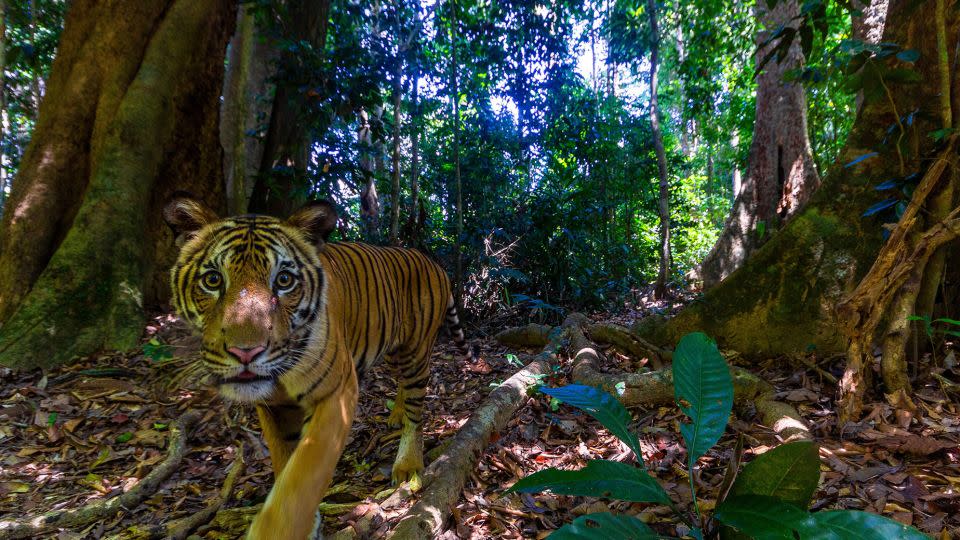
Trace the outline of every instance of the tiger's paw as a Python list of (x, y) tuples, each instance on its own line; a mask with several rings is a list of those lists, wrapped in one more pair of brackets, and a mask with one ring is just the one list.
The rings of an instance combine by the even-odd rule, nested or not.
[(423, 469), (414, 471), (398, 472), (397, 467), (394, 466), (392, 477), (392, 481), (393, 485), (398, 485), (406, 483), (408, 489), (412, 492), (418, 492), (422, 487), (421, 473)]
[(402, 404), (395, 404), (393, 409), (387, 420), (388, 427), (397, 428), (404, 424), (405, 417), (405, 413), (404, 408)]

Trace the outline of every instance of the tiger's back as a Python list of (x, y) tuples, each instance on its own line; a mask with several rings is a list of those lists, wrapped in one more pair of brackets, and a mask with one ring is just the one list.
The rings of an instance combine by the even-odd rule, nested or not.
[[(380, 247), (354, 242), (328, 244), (320, 254), (320, 260), (329, 279), (337, 281), (343, 301), (338, 303), (344, 310), (341, 321), (345, 326), (358, 375), (362, 374), (384, 357), (396, 362), (428, 355), (451, 307), (451, 287), (449, 279), (441, 267), (417, 250), (394, 247)], [(414, 369), (414, 366), (400, 364), (399, 368)], [(453, 332), (458, 333), (460, 327), (453, 327)], [(426, 369), (425, 365), (415, 369)]]

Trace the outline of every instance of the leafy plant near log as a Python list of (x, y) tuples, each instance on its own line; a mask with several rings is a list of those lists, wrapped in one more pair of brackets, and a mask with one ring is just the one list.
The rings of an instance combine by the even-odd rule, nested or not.
[[(568, 385), (557, 388), (539, 388), (543, 393), (590, 414), (633, 451), (640, 467), (607, 460), (591, 460), (584, 469), (569, 471), (549, 468), (517, 481), (508, 491), (529, 493), (549, 490), (556, 494), (597, 497), (667, 505), (690, 530), (689, 534), (696, 538), (721, 535), (725, 538), (734, 538), (903, 539), (923, 539), (927, 537), (915, 529), (878, 515), (860, 511), (842, 510), (812, 512), (806, 511), (819, 482), (819, 452), (813, 441), (798, 441), (785, 444), (759, 456), (737, 473), (737, 464), (730, 466), (712, 517), (701, 512), (693, 474), (689, 474), (693, 505), (693, 512), (681, 510), (644, 466), (638, 438), (628, 428), (632, 416), (613, 395), (593, 387), (581, 385)], [(683, 336), (674, 353), (674, 392), (676, 403), (691, 421), (680, 425), (680, 432), (686, 444), (688, 471), (692, 472), (697, 462), (719, 439), (725, 430), (733, 404), (733, 386), (727, 364), (710, 338), (699, 332)], [(653, 539), (664, 538), (636, 517), (603, 512), (582, 516), (552, 533), (551, 539)]]

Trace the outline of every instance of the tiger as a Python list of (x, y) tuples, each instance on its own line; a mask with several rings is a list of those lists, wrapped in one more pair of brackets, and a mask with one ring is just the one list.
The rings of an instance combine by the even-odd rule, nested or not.
[(383, 359), (393, 368), (399, 387), (388, 423), (401, 429), (399, 448), (392, 469), (392, 482), (417, 484), (423, 468), (422, 409), (429, 374), (431, 353), (441, 327), (446, 323), (461, 354), (467, 350), (452, 294), (451, 283), (443, 269), (420, 251), (397, 247), (380, 247), (358, 242), (327, 242), (338, 220), (336, 209), (327, 201), (311, 202), (285, 219), (251, 214), (223, 219), (194, 198), (178, 193), (165, 207), (162, 214), (175, 233), (179, 254), (169, 273), (173, 306), (180, 317), (202, 334), (201, 361), (228, 402), (254, 403), (272, 462), (274, 482), (264, 504), (252, 522), (247, 538), (304, 538), (316, 533), (314, 513), (331, 481), (353, 422), (358, 400), (358, 383), (363, 373)]

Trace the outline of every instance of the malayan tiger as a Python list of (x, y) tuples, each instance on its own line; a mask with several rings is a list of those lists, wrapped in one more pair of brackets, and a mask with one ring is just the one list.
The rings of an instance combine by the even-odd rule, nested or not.
[(452, 298), (450, 282), (442, 268), (417, 250), (349, 242), (326, 243), (338, 219), (334, 207), (326, 201), (311, 203), (284, 220), (258, 214), (221, 219), (201, 203), (187, 196), (175, 196), (163, 213), (178, 237), (179, 256), (171, 271), (172, 302), (179, 315), (202, 333), (202, 363), (215, 378), (221, 394), (229, 400), (255, 403), (275, 474), (275, 483), (248, 533), (248, 538), (298, 539), (313, 534), (315, 510), (329, 486), (356, 412), (359, 376), (383, 357), (394, 368), (398, 382), (397, 398), (388, 422), (403, 428), (392, 473), (394, 483), (412, 480), (423, 470), (421, 416), (432, 348), (442, 324), (447, 321), (460, 351), (464, 351), (464, 339)]

